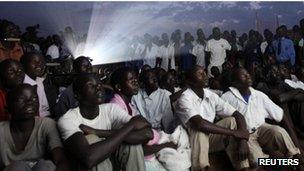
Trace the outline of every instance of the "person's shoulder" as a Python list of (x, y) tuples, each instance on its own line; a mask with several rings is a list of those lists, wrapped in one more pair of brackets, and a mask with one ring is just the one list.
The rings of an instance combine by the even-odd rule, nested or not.
[(79, 107), (71, 109), (69, 109), (64, 115), (59, 118), (58, 122), (61, 122), (65, 120), (72, 120), (76, 118), (77, 118), (79, 111)]
[(268, 96), (264, 93), (263, 92), (258, 90), (251, 87), (250, 86), (250, 91), (253, 93), (255, 94), (253, 95), (264, 98), (268, 98)]
[(214, 98), (220, 98), (217, 94), (207, 88), (204, 88), (204, 92), (205, 96), (211, 98), (209, 97)]
[(221, 98), (226, 99), (232, 98), (234, 96), (232, 92), (230, 90), (226, 92), (221, 96)]
[(170, 96), (172, 93), (165, 89), (158, 88), (160, 89), (156, 90), (158, 91), (162, 94), (165, 95)]

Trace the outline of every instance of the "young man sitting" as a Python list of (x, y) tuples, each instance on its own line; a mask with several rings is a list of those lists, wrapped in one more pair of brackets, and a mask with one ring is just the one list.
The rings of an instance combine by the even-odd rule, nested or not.
[[(11, 117), (10, 121), (0, 122), (0, 133), (1, 137), (0, 142), (0, 171), (5, 167), (4, 171), (19, 171), (21, 170), (28, 171), (32, 170), (37, 171), (50, 171), (59, 170), (64, 171), (69, 169), (66, 160), (60, 138), (57, 129), (56, 124), (52, 119), (45, 117), (39, 117), (39, 102), (35, 87), (28, 84), (23, 84), (16, 87), (9, 92), (7, 96), (7, 106)], [(47, 160), (48, 153), (51, 157), (51, 160)]]
[[(210, 167), (208, 153), (224, 150), (226, 151), (234, 167), (238, 170), (249, 168), (249, 163), (246, 157), (248, 152), (247, 148), (247, 141), (249, 137), (249, 133), (246, 129), (246, 123), (244, 117), (238, 112), (228, 103), (224, 101), (216, 94), (205, 88), (208, 82), (208, 78), (202, 67), (198, 66), (194, 66), (187, 74), (187, 81), (190, 88), (184, 91), (181, 96), (177, 101), (176, 108), (176, 112), (183, 123), (188, 129), (192, 156), (191, 157), (193, 170), (197, 171), (204, 170)], [(216, 115), (220, 115), (228, 117), (216, 123), (214, 121)]]
[[(113, 170), (113, 167), (119, 167), (115, 169), (131, 171), (145, 171), (144, 156), (141, 144), (149, 141), (153, 137), (150, 124), (141, 116), (132, 117), (117, 105), (113, 104), (104, 104), (105, 94), (104, 90), (98, 78), (91, 74), (79, 75), (73, 84), (73, 89), (77, 99), (79, 102), (79, 107), (70, 110), (59, 119), (58, 124), (65, 145), (71, 155), (78, 161), (81, 166), (87, 169), (94, 169), (108, 171)], [(83, 127), (88, 127), (99, 130), (98, 135), (84, 135)], [(113, 160), (114, 164), (113, 166), (109, 158), (112, 154), (115, 160)], [(126, 145), (128, 144), (140, 144), (138, 145)], [(136, 132), (141, 130), (141, 133)], [(144, 128), (146, 131), (142, 131)]]
[(243, 68), (234, 69), (231, 80), (232, 82), (232, 87), (230, 87), (230, 91), (226, 92), (222, 97), (224, 100), (228, 102), (240, 112), (245, 118), (247, 125), (247, 129), (250, 134), (248, 145), (250, 152), (249, 159), (250, 163), (257, 164), (258, 157), (259, 158), (271, 157), (276, 158), (299, 157), (300, 152), (299, 148), (297, 148), (288, 134), (282, 127), (276, 125), (272, 125), (265, 122), (265, 119), (268, 118), (276, 121), (277, 122), (286, 121), (282, 118), (284, 118), (284, 113), (281, 108), (271, 101), (269, 97), (260, 91), (256, 90), (251, 87), (252, 83), (251, 77), (247, 71)]

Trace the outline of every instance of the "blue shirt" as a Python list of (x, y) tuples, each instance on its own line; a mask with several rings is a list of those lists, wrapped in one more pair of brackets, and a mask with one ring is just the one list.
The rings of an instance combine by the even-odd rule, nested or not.
[[(291, 63), (293, 67), (295, 63), (295, 51), (293, 41), (287, 38), (281, 37), (283, 38), (278, 38), (277, 40), (273, 41), (273, 47), (275, 51), (276, 59), (279, 62), (285, 62), (290, 60), (290, 64)], [(278, 48), (279, 50), (278, 44), (279, 46), (279, 41), (281, 41), (281, 52), (282, 53), (278, 54)]]

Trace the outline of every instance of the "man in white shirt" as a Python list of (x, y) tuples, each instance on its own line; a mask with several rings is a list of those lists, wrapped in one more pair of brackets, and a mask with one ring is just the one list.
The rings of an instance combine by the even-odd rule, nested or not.
[[(116, 166), (118, 170), (139, 171), (145, 170), (143, 151), (140, 144), (145, 143), (153, 137), (150, 124), (142, 117), (138, 116), (132, 118), (128, 113), (115, 104), (103, 104), (105, 99), (105, 92), (98, 78), (97, 79), (94, 75), (87, 74), (78, 76), (73, 85), (73, 89), (79, 103), (79, 107), (70, 110), (58, 120), (58, 127), (68, 151), (73, 155), (79, 164), (87, 169), (111, 171), (116, 169), (111, 168)], [(112, 166), (109, 156), (115, 153), (117, 163)], [(135, 144), (133, 145), (126, 145), (128, 144)]]
[(142, 72), (140, 76), (140, 81), (144, 87), (139, 90), (138, 94), (132, 97), (132, 102), (136, 107), (138, 112), (149, 121), (154, 129), (159, 130), (163, 130), (168, 133), (172, 131), (173, 112), (172, 111), (169, 97), (171, 94), (170, 92), (164, 89), (159, 88), (157, 79), (154, 71), (151, 69)]
[(173, 44), (169, 44), (169, 38), (167, 34), (165, 33), (163, 33), (162, 36), (162, 46), (160, 48), (161, 54), (161, 60), (162, 58), (161, 64), (161, 68), (165, 69), (167, 72), (170, 69), (175, 69), (174, 49), (174, 48)]
[[(284, 128), (276, 125), (272, 125), (265, 122), (266, 118), (273, 120), (279, 123), (284, 121), (284, 113), (282, 109), (273, 102), (272, 102), (268, 96), (261, 92), (250, 87), (252, 83), (251, 78), (249, 74), (246, 70), (242, 68), (238, 68), (233, 71), (232, 78), (232, 83), (233, 87), (229, 87), (230, 91), (229, 91), (222, 95), (223, 99), (228, 102), (240, 112), (245, 118), (247, 125), (247, 129), (250, 134), (248, 144), (250, 152), (249, 158), (249, 162), (257, 164), (259, 158), (265, 158), (269, 157), (268, 155), (273, 158), (287, 158), (297, 156), (300, 154), (300, 150), (295, 145), (289, 135)], [(263, 153), (266, 152), (267, 154)]]
[[(187, 80), (190, 87), (184, 91), (176, 103), (176, 112), (182, 122), (188, 129), (192, 156), (191, 157), (193, 170), (203, 170), (210, 166), (208, 156), (209, 152), (213, 152), (225, 150), (231, 161), (235, 169), (238, 170), (249, 168), (249, 163), (246, 157), (248, 152), (246, 143), (249, 137), (249, 133), (246, 129), (246, 123), (244, 117), (238, 112), (228, 103), (224, 101), (217, 95), (209, 90), (204, 88), (208, 82), (208, 78), (202, 67), (195, 65), (187, 74)], [(217, 115), (228, 117), (214, 124), (215, 117)]]
[(208, 41), (205, 50), (208, 52), (210, 52), (210, 63), (208, 66), (208, 76), (211, 77), (211, 68), (214, 66), (218, 67), (220, 70), (221, 73), (222, 71), (222, 64), (225, 62), (226, 58), (226, 50), (231, 50), (231, 47), (227, 40), (221, 38), (221, 33), (219, 28), (215, 27), (212, 32), (213, 32), (212, 35), (213, 38)]
[(157, 63), (156, 62), (156, 58), (160, 57), (160, 47), (154, 43), (152, 41), (152, 36), (147, 34), (145, 36), (145, 46), (144, 50), (142, 54), (144, 63), (144, 65), (148, 65), (153, 68), (156, 67)]
[(54, 35), (53, 38), (53, 44), (49, 47), (48, 48), (46, 54), (46, 56), (50, 56), (53, 60), (59, 58), (60, 56), (60, 48), (59, 50), (61, 43), (60, 37), (58, 35)]
[(196, 56), (196, 65), (199, 65), (205, 68), (205, 51), (206, 43), (205, 36), (202, 29), (198, 29), (197, 32), (197, 37), (198, 37), (196, 42), (193, 48), (192, 53), (192, 54)]

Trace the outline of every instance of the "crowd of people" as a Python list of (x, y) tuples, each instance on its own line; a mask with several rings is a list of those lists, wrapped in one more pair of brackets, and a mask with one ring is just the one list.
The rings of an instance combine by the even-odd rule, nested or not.
[(304, 18), (290, 30), (284, 25), (278, 27), (275, 33), (265, 28), (263, 35), (253, 29), (239, 37), (235, 30), (222, 32), (218, 27), (213, 28), (211, 36), (206, 37), (202, 29), (198, 29), (196, 38), (189, 32), (185, 32), (183, 40), (181, 30), (174, 31), (170, 36), (165, 32), (160, 37), (147, 34), (129, 41), (125, 54), (126, 58), (137, 59), (114, 64), (107, 68), (100, 66), (93, 66), (90, 58), (85, 56), (73, 57), (66, 46), (82, 49), (79, 44), (85, 44), (86, 34), (78, 40), (69, 26), (59, 35), (50, 36), (45, 39), (37, 36), (39, 25), (28, 27), (25, 33), (21, 34), (19, 27), (10, 21), (0, 19), (0, 163), (0, 170), (10, 171), (29, 170), (93, 170), (160, 171), (165, 170), (178, 171), (198, 171), (207, 170), (214, 167), (210, 162), (209, 154), (221, 151), (225, 152), (233, 170), (248, 170), (252, 169), (269, 170), (278, 170), (281, 166), (264, 167), (258, 166), (258, 158), (292, 158), (300, 160), (298, 166), (289, 166), (291, 170), (304, 170), (304, 74)]

